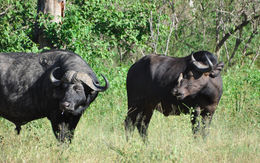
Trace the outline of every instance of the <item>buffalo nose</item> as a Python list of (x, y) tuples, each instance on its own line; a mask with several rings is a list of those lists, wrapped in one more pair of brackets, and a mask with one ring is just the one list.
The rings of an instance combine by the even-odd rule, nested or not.
[(173, 94), (175, 95), (178, 94), (178, 91), (175, 87), (173, 90)]
[(174, 90), (173, 88), (173, 95), (177, 97), (177, 99), (182, 99), (184, 95), (183, 93), (178, 91), (179, 90), (175, 88)]

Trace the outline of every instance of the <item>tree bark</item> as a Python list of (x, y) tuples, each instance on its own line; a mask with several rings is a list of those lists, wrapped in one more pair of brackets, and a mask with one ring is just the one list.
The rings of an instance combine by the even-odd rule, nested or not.
[[(52, 16), (53, 16), (52, 22), (61, 23), (62, 23), (61, 18), (65, 16), (65, 0), (38, 0), (37, 5), (37, 12), (39, 16), (40, 12), (41, 12), (44, 14), (49, 14)], [(35, 41), (40, 44), (40, 48), (47, 47), (53, 48), (53, 46), (50, 40), (45, 37), (43, 33), (43, 29), (40, 29), (37, 23), (36, 22)]]

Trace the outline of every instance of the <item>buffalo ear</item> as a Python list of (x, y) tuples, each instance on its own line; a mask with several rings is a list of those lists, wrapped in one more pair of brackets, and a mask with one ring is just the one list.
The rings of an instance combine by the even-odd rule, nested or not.
[(210, 77), (214, 78), (218, 76), (224, 67), (224, 63), (223, 62), (219, 62), (221, 63), (218, 63), (215, 67), (210, 73)]

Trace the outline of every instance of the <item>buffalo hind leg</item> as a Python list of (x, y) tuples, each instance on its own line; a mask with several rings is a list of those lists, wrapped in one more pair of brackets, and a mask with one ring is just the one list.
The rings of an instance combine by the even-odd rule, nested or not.
[(142, 138), (144, 142), (147, 142), (147, 135), (148, 137), (147, 131), (149, 124), (150, 121), (153, 113), (153, 110), (145, 112), (143, 112), (141, 113), (139, 119), (138, 117), (137, 126), (139, 133)]
[(133, 132), (135, 128), (137, 117), (139, 114), (140, 116), (140, 108), (136, 107), (129, 106), (129, 107), (126, 119), (125, 120), (125, 125), (124, 123), (125, 128), (126, 140), (128, 141), (130, 137), (132, 137)]
[(140, 135), (145, 143), (146, 141), (147, 143), (147, 138), (148, 134), (147, 132), (151, 118), (152, 117), (155, 106), (155, 104), (153, 104), (149, 103), (151, 104), (147, 104), (143, 107), (143, 111), (139, 114), (136, 124), (137, 127)]
[(144, 106), (143, 104), (136, 107), (129, 107), (128, 113), (126, 118), (125, 121), (126, 140), (128, 141), (129, 139), (129, 137), (131, 137), (136, 126), (138, 129), (138, 131), (144, 142), (147, 140), (147, 131), (149, 124), (150, 120), (152, 116), (155, 105), (150, 105)]

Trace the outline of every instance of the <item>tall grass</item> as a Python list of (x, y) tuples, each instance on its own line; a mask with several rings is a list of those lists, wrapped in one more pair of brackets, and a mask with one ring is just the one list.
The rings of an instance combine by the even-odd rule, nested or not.
[(260, 97), (260, 74), (257, 68), (249, 69), (248, 67), (236, 68), (223, 73), (224, 87), (223, 97), (213, 118), (209, 136), (204, 140), (199, 138), (193, 140), (189, 115), (164, 117), (161, 113), (157, 112), (153, 115), (149, 128), (149, 143), (144, 144), (136, 131), (134, 137), (126, 143), (123, 123), (127, 110), (127, 99), (125, 85), (125, 80), (128, 67), (113, 68), (111, 67), (108, 71), (111, 86), (109, 90), (99, 95), (88, 110), (86, 110), (77, 127), (73, 141), (70, 145), (58, 143), (53, 135), (49, 121), (45, 119), (34, 121), (22, 126), (21, 134), (17, 136), (14, 130), (14, 125), (2, 118), (0, 120), (0, 162), (244, 162), (260, 162), (260, 105), (259, 101)]

